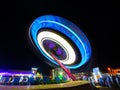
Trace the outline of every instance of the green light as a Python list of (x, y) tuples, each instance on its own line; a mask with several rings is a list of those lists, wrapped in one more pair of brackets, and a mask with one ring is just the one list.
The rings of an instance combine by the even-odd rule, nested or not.
[(59, 72), (58, 78), (59, 77), (61, 81), (63, 77), (63, 72)]

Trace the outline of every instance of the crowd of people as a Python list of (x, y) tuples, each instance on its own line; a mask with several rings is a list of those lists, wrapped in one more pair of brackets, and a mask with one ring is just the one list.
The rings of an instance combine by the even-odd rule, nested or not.
[(96, 87), (98, 85), (103, 87), (114, 88), (120, 88), (120, 75), (111, 75), (109, 74), (98, 78), (97, 81), (98, 82), (96, 82), (94, 77), (92, 75), (89, 79), (89, 81), (92, 86)]

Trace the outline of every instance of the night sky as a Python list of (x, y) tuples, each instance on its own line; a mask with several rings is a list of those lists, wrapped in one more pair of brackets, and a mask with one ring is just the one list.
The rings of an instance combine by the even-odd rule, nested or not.
[(52, 67), (45, 63), (42, 58), (41, 58), (34, 52), (32, 48), (29, 44), (28, 41), (28, 37), (27, 35), (28, 29), (33, 20), (40, 16), (48, 14), (60, 16), (69, 20), (76, 24), (79, 28), (81, 28), (88, 38), (91, 44), (92, 48), (92, 55), (91, 59), (92, 61), (90, 65), (94, 67), (98, 66), (98, 67), (102, 68), (106, 68), (108, 66), (115, 68), (116, 68), (120, 67), (119, 51), (120, 47), (119, 41), (119, 24), (117, 23), (120, 19), (119, 15), (115, 12), (116, 8), (114, 11), (110, 8), (111, 4), (107, 2), (107, 6), (106, 7), (106, 3), (102, 3), (102, 7), (99, 3), (91, 5), (95, 8), (92, 8), (90, 4), (86, 4), (86, 2), (83, 2), (84, 4), (77, 2), (70, 1), (68, 2), (64, 0), (59, 0), (61, 1), (55, 0), (51, 1), (39, 0), (31, 0), (25, 1), (27, 0), (21, 1), (22, 0), (19, 1), (15, 1), (14, 3), (10, 1), (9, 2), (5, 1), (1, 3), (0, 8), (0, 27), (1, 25), (0, 32), (0, 68), (3, 69), (15, 69), (30, 70), (32, 66), (33, 67), (39, 67), (39, 69), (43, 72), (47, 70), (48, 71), (53, 68)]

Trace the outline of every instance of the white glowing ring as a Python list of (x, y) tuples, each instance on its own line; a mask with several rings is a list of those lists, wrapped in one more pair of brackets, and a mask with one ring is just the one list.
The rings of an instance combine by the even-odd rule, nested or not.
[(53, 59), (51, 55), (45, 50), (43, 46), (43, 42), (45, 39), (54, 41), (55, 42), (63, 48), (67, 55), (67, 58), (64, 60), (60, 60), (63, 64), (67, 65), (71, 65), (71, 64), (75, 63), (76, 57), (75, 51), (74, 50), (70, 44), (64, 39), (60, 36), (52, 32), (48, 31), (43, 31), (37, 34), (39, 35), (37, 37), (38, 43), (40, 47), (46, 55)]

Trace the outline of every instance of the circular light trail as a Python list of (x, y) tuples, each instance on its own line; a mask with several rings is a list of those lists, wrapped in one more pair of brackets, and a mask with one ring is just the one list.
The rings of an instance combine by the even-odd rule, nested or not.
[[(43, 15), (45, 16), (41, 16), (34, 20), (29, 29), (29, 36), (31, 41), (36, 48), (37, 46), (37, 48), (49, 61), (56, 65), (58, 65), (53, 59), (48, 52), (46, 52), (45, 48), (44, 50), (43, 44), (42, 44), (44, 40), (50, 40), (56, 43), (62, 47), (62, 49), (66, 52), (67, 56), (68, 57), (64, 60), (60, 60), (66, 67), (67, 68), (72, 69), (76, 69), (82, 66), (87, 63), (90, 59), (92, 53), (91, 48), (89, 41), (85, 35), (80, 28), (79, 28), (74, 24), (66, 19), (58, 16), (50, 15)], [(69, 38), (69, 39), (73, 41), (73, 42), (78, 48), (80, 52), (82, 57), (81, 62), (80, 62), (76, 64), (72, 64), (74, 63), (76, 59), (76, 55), (73, 54), (75, 54), (74, 49), (75, 48), (70, 45), (69, 45), (68, 41), (65, 40), (58, 34), (48, 31), (42, 31), (42, 29), (47, 29), (45, 28), (50, 29), (52, 29), (56, 31), (60, 32), (65, 36)], [(70, 55), (69, 50), (70, 49), (72, 50), (73, 58), (72, 56), (70, 57), (71, 53)], [(66, 44), (62, 43), (65, 42)], [(45, 34), (48, 33), (50, 34)], [(53, 35), (48, 35), (51, 34)], [(61, 40), (62, 38), (62, 42)], [(67, 47), (66, 45), (67, 43)], [(53, 36), (55, 37), (52, 37)]]
[[(63, 48), (67, 55), (66, 59), (62, 60), (60, 60), (63, 64), (68, 65), (70, 65), (74, 63), (75, 61), (76, 56), (75, 53), (74, 49), (73, 49), (71, 45), (70, 47), (70, 44), (64, 39), (58, 35), (52, 32), (46, 31), (42, 31), (44, 32), (39, 33), (37, 39), (39, 45), (42, 50), (48, 57), (52, 58), (53, 57), (49, 54), (47, 52), (44, 48), (42, 43), (43, 43), (44, 40), (51, 40), (57, 43), (59, 44), (57, 45), (59, 45)], [(54, 63), (53, 59), (52, 62)], [(63, 42), (64, 45), (62, 45)], [(56, 61), (55, 64), (57, 64)]]

